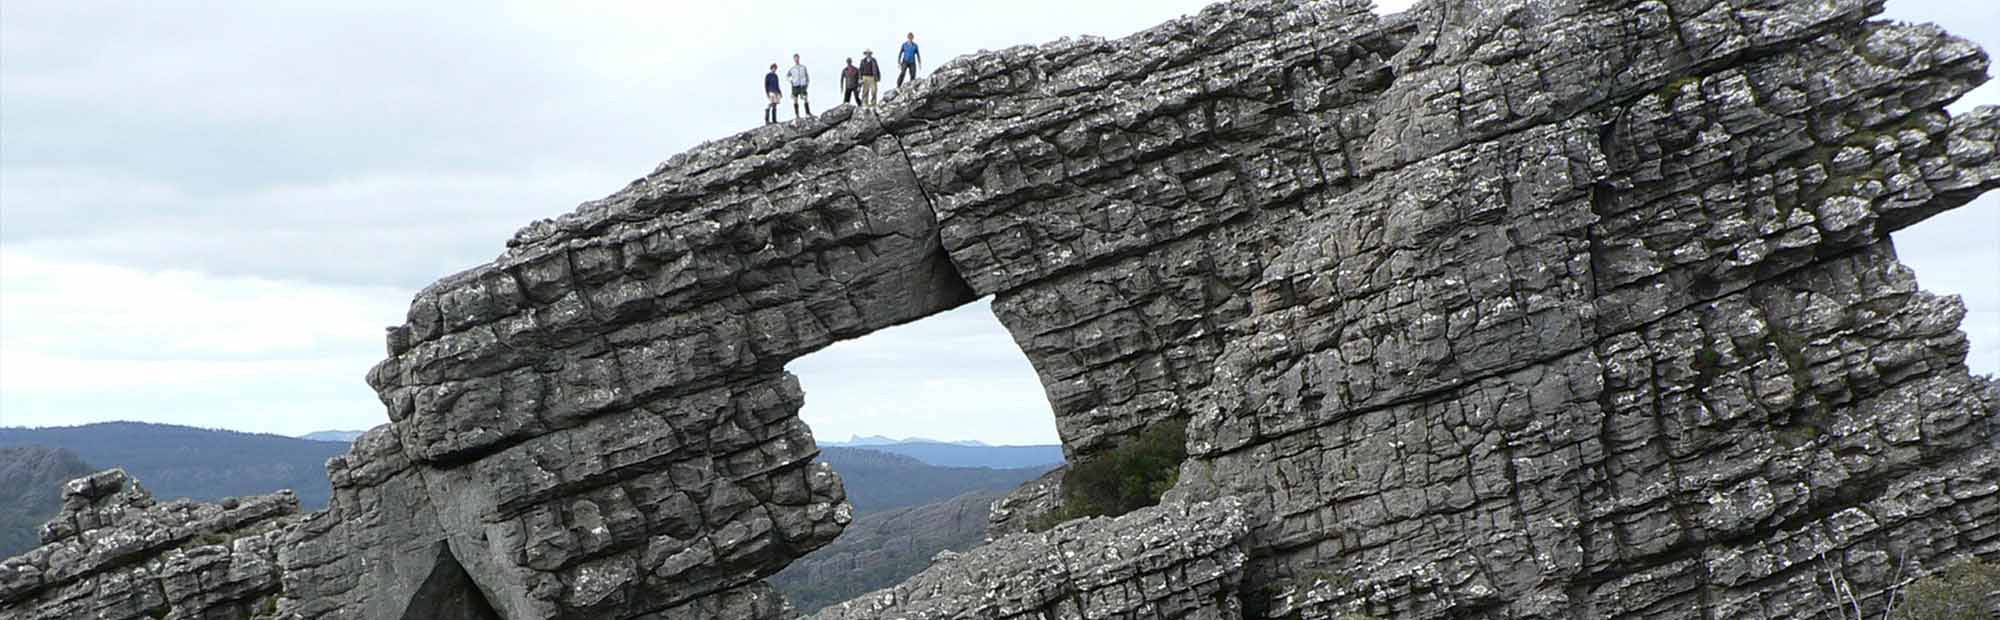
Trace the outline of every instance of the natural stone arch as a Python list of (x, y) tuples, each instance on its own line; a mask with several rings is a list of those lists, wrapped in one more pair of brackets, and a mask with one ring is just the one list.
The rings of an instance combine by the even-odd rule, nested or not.
[[(1631, 4), (1557, 3), (1529, 8), (1439, 1), (1386, 21), (1357, 1), (1230, 4), (1117, 41), (1079, 39), (956, 60), (881, 108), (748, 132), (677, 157), (621, 193), (522, 231), (499, 260), (428, 288), (391, 338), (392, 357), (372, 375), (472, 577), (515, 598), (494, 603), (506, 613), (558, 618), (738, 604), (760, 615), (758, 576), (834, 536), (844, 520), (836, 478), (809, 465), (811, 438), (794, 416), (802, 395), (781, 365), (820, 346), (987, 294), (1042, 377), (1071, 456), (1085, 459), (1161, 419), (1189, 419), (1191, 459), (1173, 500), (1247, 497), (1249, 612), (1323, 617), (1369, 605), (1391, 614), (1640, 615), (1696, 601), (1748, 608), (1771, 592), (1816, 604), (1798, 586), (1744, 586), (1685, 563), (1696, 552), (1754, 554), (1793, 577), (1801, 565), (1770, 550), (1731, 546), (1775, 525), (1774, 539), (1869, 535), (1842, 515), (1885, 493), (1936, 497), (1945, 483), (1906, 476), (1903, 460), (1823, 497), (1792, 498), (1775, 524), (1702, 516), (1772, 484), (1804, 484), (1782, 470), (1745, 482), (1716, 471), (1728, 450), (1667, 431), (1655, 418), (1702, 411), (1710, 379), (1863, 420), (1860, 442), (1910, 404), (1914, 380), (1943, 396), (1921, 406), (1971, 433), (1915, 448), (1953, 479), (1990, 477), (1996, 463), (1975, 448), (1990, 410), (1958, 360), (1909, 369), (1819, 368), (1833, 389), (1817, 390), (1814, 359), (1857, 350), (1895, 360), (1912, 343), (1951, 352), (1951, 336), (1903, 314), (1950, 314), (1896, 272), (1886, 233), (2000, 183), (1990, 155), (1994, 114), (1950, 119), (1937, 110), (1979, 80), (1981, 57), (1933, 30), (1864, 22), (1874, 5), (1849, 1), (1773, 12), (1749, 2), (1682, 3), (1695, 31)], [(1769, 420), (1726, 426), (1764, 443), (1763, 463), (1802, 463), (1836, 456), (1830, 447), (1791, 440), (1791, 406), (1726, 401)], [(1849, 309), (1896, 306), (1852, 327), (1800, 323), (1816, 311), (1790, 294)], [(1628, 605), (1620, 574), (1665, 581), (1672, 592)], [(1896, 526), (1931, 532), (1965, 528), (1942, 508)], [(1894, 174), (1881, 181), (1826, 176), (1859, 158)], [(1682, 481), (1681, 467), (1713, 478), (1654, 494), (1623, 479)], [(1701, 148), (1725, 121), (1745, 130), (1726, 153)], [(1630, 548), (1632, 521), (1675, 532)], [(1732, 209), (1737, 218), (1677, 207), (1676, 196)], [(1884, 552), (1881, 536), (1852, 545), (1858, 555)], [(1692, 246), (1675, 231), (1706, 230)], [(1426, 462), (1420, 476), (1392, 465)]]
[(508, 617), (603, 617), (760, 598), (725, 594), (764, 591), (757, 578), (833, 538), (849, 518), (837, 477), (811, 462), (814, 442), (796, 414), (803, 397), (783, 363), (831, 343), (966, 303), (974, 297), (939, 246), (935, 214), (894, 138), (864, 119), (842, 119), (837, 111), (812, 135), (746, 134), (680, 156), (623, 192), (522, 232), (498, 261), (439, 282), (417, 297), (407, 325), (391, 332), (392, 357), (369, 376), (390, 408), (398, 437), (431, 493), (454, 552)]
[[(175, 509), (178, 517), (130, 505), (89, 521), (141, 546), (93, 561), (79, 535), (0, 564), (0, 612), (74, 618), (83, 606), (155, 605), (166, 597), (113, 599), (193, 558), (283, 568), (276, 614), (312, 618), (397, 617), (443, 563), (439, 543), (504, 618), (775, 618), (783, 602), (757, 580), (832, 536), (846, 521), (842, 491), (795, 414), (803, 397), (783, 363), (829, 342), (996, 294), (996, 311), (1042, 376), (1072, 458), (1087, 458), (1146, 425), (1188, 419), (1190, 458), (1164, 507), (1013, 537), (870, 598), (839, 617), (1043, 614), (1336, 618), (1360, 610), (1395, 617), (1809, 617), (1842, 604), (1816, 578), (1836, 571), (1874, 616), (1894, 580), (1891, 561), (1927, 570), (1954, 556), (1995, 558), (2000, 390), (1965, 370), (1961, 306), (1922, 292), (1885, 239), (1895, 229), (2000, 186), (2000, 110), (1952, 116), (1942, 107), (1984, 79), (1986, 59), (1935, 28), (1870, 21), (1880, 4), (1862, 0), (1429, 1), (1398, 17), (1376, 17), (1362, 1), (1245, 0), (1115, 41), (1083, 39), (970, 55), (860, 114), (844, 109), (701, 146), (609, 198), (528, 228), (493, 262), (426, 288), (371, 375), (391, 424), (328, 465), (337, 495), (327, 511), (291, 520), (273, 502)], [(260, 525), (230, 547), (183, 554), (189, 515)], [(272, 592), (280, 575), (245, 573), (241, 592)]]

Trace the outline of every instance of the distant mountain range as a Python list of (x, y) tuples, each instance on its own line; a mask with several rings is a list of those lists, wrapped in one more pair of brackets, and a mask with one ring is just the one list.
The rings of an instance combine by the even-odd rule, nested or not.
[(300, 435), (300, 439), (329, 442), (351, 443), (366, 431), (355, 430), (322, 430)]
[(945, 441), (920, 438), (908, 438), (900, 439), (877, 435), (864, 436), (860, 435), (854, 435), (847, 441), (822, 441), (820, 445), (847, 447), (860, 447), (890, 445), (910, 443), (940, 443), (967, 446), (983, 447), (993, 445), (975, 440)]
[[(1051, 466), (1063, 464), (1064, 456), (1060, 445), (994, 445), (974, 440), (946, 441), (917, 438), (900, 439), (877, 435), (865, 436), (856, 435), (845, 441), (820, 441), (821, 447), (863, 448), (912, 457), (925, 464), (942, 467), (968, 467), (1006, 469)], [(325, 430), (301, 435), (303, 439), (332, 442), (351, 442), (364, 431)]]
[[(37, 528), (58, 510), (62, 482), (103, 468), (124, 467), (162, 501), (183, 497), (208, 500), (293, 489), (308, 509), (324, 508), (330, 490), (324, 471), (324, 461), (349, 449), (335, 431), (312, 434), (322, 440), (155, 424), (121, 422), (50, 428), (0, 428), (0, 559), (37, 545)], [(986, 446), (907, 441), (866, 447), (823, 446), (819, 458), (840, 473), (857, 516), (855, 542), (799, 560), (818, 569), (794, 571), (787, 581), (803, 601), (830, 601), (829, 597), (866, 592), (914, 573), (939, 549), (964, 549), (980, 538), (989, 501), (1048, 471), (1061, 458), (1058, 446)], [(925, 463), (924, 456), (951, 462), (1001, 463), (1034, 462), (1028, 467), (942, 466)], [(865, 553), (863, 539), (896, 546), (894, 553)], [(840, 566), (852, 573), (841, 577), (831, 566)], [(902, 516), (874, 519), (877, 514)]]
[(348, 452), (348, 444), (273, 435), (135, 422), (112, 422), (69, 427), (0, 428), (0, 446), (41, 446), (67, 449), (98, 469), (121, 467), (139, 479), (142, 485), (162, 501), (186, 497), (199, 500), (270, 493), (282, 489), (294, 490), (306, 510), (323, 508), (332, 494), (324, 465), (329, 458)]
[(1051, 466), (1004, 469), (977, 467), (942, 467), (930, 465), (909, 456), (881, 451), (877, 448), (829, 447), (821, 447), (820, 460), (829, 464), (841, 477), (856, 514), (867, 514), (926, 504), (970, 492), (993, 491), (1009, 491), (1045, 473)]
[(942, 467), (978, 467), (1002, 469), (1041, 467), (1045, 469), (1065, 462), (1061, 445), (991, 445), (976, 441), (946, 442), (924, 439), (893, 439), (877, 436), (857, 436), (846, 442), (820, 442), (821, 447), (841, 447), (862, 448), (912, 457), (924, 463)]

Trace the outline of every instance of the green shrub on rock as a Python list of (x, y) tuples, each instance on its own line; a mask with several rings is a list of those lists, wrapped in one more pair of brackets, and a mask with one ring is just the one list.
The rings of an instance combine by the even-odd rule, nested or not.
[(1917, 581), (1905, 590), (1903, 599), (1896, 603), (1892, 618), (1896, 620), (1985, 620), (1991, 617), (1988, 613), (1989, 596), (2000, 592), (2000, 565), (1989, 564), (1976, 560), (1965, 560), (1956, 563), (1939, 572)]
[(1031, 531), (1044, 531), (1071, 519), (1098, 516), (1116, 516), (1157, 504), (1164, 493), (1178, 481), (1179, 469), (1186, 456), (1186, 421), (1171, 420), (1158, 423), (1111, 449), (1072, 466), (1064, 476), (1062, 507), (1033, 520), (1029, 525)]

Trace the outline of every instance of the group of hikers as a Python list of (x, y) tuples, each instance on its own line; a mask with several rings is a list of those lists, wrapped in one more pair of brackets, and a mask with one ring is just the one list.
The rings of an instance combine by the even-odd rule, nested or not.
[[(796, 119), (812, 115), (808, 95), (809, 75), (800, 55), (795, 53), (793, 57), (794, 64), (786, 73), (781, 84), (777, 63), (771, 64), (764, 81), (768, 104), (764, 117), (765, 124), (778, 123), (778, 107), (783, 98), (782, 85), (789, 84)], [(848, 58), (841, 74), (843, 97), (842, 103), (852, 103), (864, 107), (874, 107), (877, 97), (877, 85), (881, 76), (880, 68), (871, 50), (864, 50), (861, 63), (857, 66), (853, 58)], [(921, 55), (914, 33), (908, 33), (898, 53), (899, 72), (896, 84), (900, 88), (906, 80), (916, 80)]]

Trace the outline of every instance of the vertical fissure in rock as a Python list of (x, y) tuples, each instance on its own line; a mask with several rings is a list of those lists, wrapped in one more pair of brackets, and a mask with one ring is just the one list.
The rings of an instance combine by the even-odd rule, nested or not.
[(401, 616), (401, 620), (503, 620), (488, 601), (485, 595), (452, 553), (448, 543), (441, 541), (435, 544), (437, 559), (431, 571), (411, 599), (409, 605)]

